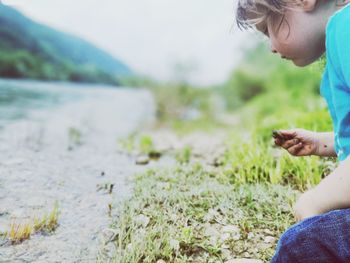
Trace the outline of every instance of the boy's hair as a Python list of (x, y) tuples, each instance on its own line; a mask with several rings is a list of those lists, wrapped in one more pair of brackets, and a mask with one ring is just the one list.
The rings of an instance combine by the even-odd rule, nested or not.
[[(238, 28), (243, 29), (249, 29), (262, 22), (267, 22), (268, 19), (273, 19), (277, 17), (283, 18), (279, 21), (279, 25), (276, 27), (278, 32), (278, 30), (284, 20), (284, 12), (288, 9), (292, 9), (302, 5), (301, 2), (303, 1), (291, 0), (238, 0), (236, 12), (236, 21)], [(349, 3), (349, 0), (334, 0), (336, 6), (340, 7), (345, 5)]]
[(283, 15), (286, 9), (292, 8), (297, 6), (297, 0), (238, 0), (238, 3), (236, 11), (236, 23), (240, 29), (246, 29), (251, 28), (257, 24), (262, 22), (266, 22), (268, 18), (272, 18), (280, 16), (284, 16)]

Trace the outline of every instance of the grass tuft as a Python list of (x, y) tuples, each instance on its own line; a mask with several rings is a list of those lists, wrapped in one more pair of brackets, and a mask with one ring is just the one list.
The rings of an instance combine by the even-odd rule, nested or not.
[(7, 232), (7, 236), (11, 244), (18, 244), (28, 239), (30, 239), (33, 229), (31, 224), (29, 222), (23, 223), (17, 223), (13, 222), (10, 226), (10, 230)]
[(40, 218), (34, 218), (34, 221), (29, 220), (24, 223), (19, 223), (15, 222), (11, 223), (10, 228), (7, 232), (0, 234), (3, 238), (8, 240), (12, 245), (15, 245), (21, 243), (26, 240), (30, 239), (32, 235), (37, 233), (46, 234), (50, 234), (54, 232), (57, 228), (59, 224), (58, 223), (59, 210), (57, 202), (55, 203), (54, 207), (50, 213), (46, 214)]
[(33, 228), (35, 232), (38, 232), (48, 234), (54, 232), (58, 226), (58, 220), (59, 212), (58, 205), (59, 204), (55, 203), (54, 207), (50, 213), (46, 214), (41, 218), (35, 218), (34, 221)]

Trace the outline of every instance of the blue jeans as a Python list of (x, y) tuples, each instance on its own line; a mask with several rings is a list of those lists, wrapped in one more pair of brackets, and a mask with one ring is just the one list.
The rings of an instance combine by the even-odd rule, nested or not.
[(329, 212), (325, 214), (306, 219), (291, 227), (283, 234), (278, 243), (276, 252), (270, 263), (343, 263), (350, 263), (350, 209), (342, 209)]

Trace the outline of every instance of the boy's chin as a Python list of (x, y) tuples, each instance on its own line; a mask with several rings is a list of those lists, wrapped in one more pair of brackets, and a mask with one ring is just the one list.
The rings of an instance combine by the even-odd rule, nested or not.
[(318, 58), (314, 59), (292, 59), (293, 64), (299, 67), (304, 67), (309, 65), (315, 62), (315, 60), (316, 62)]
[(301, 68), (306, 66), (310, 64), (302, 63), (298, 61), (293, 60), (293, 64), (298, 67), (302, 67)]

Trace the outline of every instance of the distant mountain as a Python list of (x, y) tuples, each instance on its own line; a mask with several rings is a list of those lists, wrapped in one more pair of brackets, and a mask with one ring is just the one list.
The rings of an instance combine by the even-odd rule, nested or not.
[(0, 4), (0, 76), (4, 77), (19, 78), (28, 78), (52, 80), (59, 80), (83, 82), (100, 82), (112, 84), (118, 84), (118, 78), (132, 75), (131, 71), (127, 66), (104, 51), (96, 47), (92, 44), (80, 38), (56, 30), (33, 21), (14, 9), (3, 4)]

